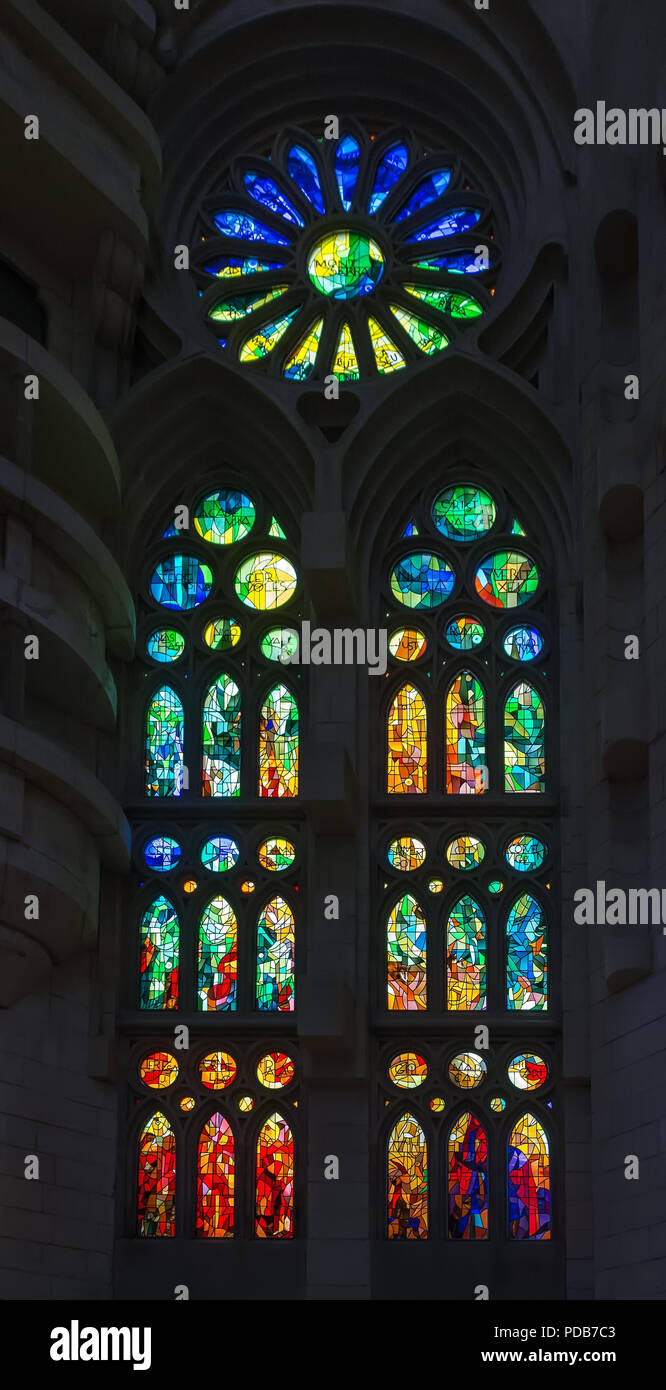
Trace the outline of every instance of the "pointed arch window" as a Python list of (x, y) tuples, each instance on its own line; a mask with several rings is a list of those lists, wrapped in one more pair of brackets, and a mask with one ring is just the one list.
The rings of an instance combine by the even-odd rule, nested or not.
[(527, 682), (521, 681), (511, 691), (505, 703), (504, 714), (505, 737), (504, 750), (505, 789), (510, 792), (524, 792), (539, 793), (545, 791), (545, 712), (543, 702), (535, 689)]
[(261, 710), (259, 742), (259, 796), (264, 797), (295, 797), (298, 793), (299, 761), (299, 714), (296, 699), (285, 685), (277, 684), (268, 692)]
[(520, 895), (510, 911), (506, 927), (507, 949), (507, 1007), (511, 1010), (545, 1010), (548, 1002), (547, 928), (542, 906), (530, 893)]
[(428, 1162), (426, 1138), (422, 1127), (412, 1114), (406, 1113), (395, 1124), (389, 1136), (387, 1151), (387, 1195), (388, 1199), (387, 1232), (389, 1239), (398, 1240), (413, 1239), (425, 1239), (428, 1234)]
[(512, 1130), (508, 1140), (507, 1161), (509, 1236), (516, 1240), (536, 1239), (549, 1240), (551, 1232), (551, 1209), (549, 1141), (544, 1127), (532, 1113), (527, 1112), (519, 1120)]
[[(145, 1089), (159, 1090), (164, 1109), (142, 1117), (141, 1218), (137, 1224), (136, 1182), (127, 1196), (126, 1229), (139, 1236), (175, 1233), (175, 1141), (181, 1154), (179, 1232), (191, 1239), (291, 1238), (295, 1223), (294, 1137), (299, 1117), (292, 1043), (276, 1042), (263, 1053), (257, 1047), (272, 1013), (278, 1038), (283, 1039), (296, 1006), (297, 937), (301, 903), (307, 895), (306, 811), (301, 802), (302, 728), (307, 712), (308, 671), (299, 664), (301, 623), (312, 618), (299, 576), (296, 539), (286, 517), (260, 491), (228, 476), (180, 490), (149, 544), (137, 593), (140, 709), (132, 742), (134, 859), (138, 895), (129, 925), (133, 979), (121, 1025), (130, 1048), (142, 1031), (131, 1011), (150, 1011), (157, 1033), (151, 1054), (142, 1059), (137, 1102), (147, 1100)], [(208, 1051), (193, 1058), (197, 1044), (180, 1053), (178, 1026), (192, 1039), (207, 1036)], [(268, 1112), (265, 1102), (283, 1091), (287, 1108)], [(210, 1091), (223, 1093), (224, 1104), (209, 1105)]]
[(198, 962), (198, 991), (199, 1009), (203, 1011), (235, 1010), (237, 1000), (237, 920), (232, 907), (224, 897), (215, 897), (208, 905), (201, 918), (199, 929)]
[(158, 1111), (150, 1118), (140, 1135), (138, 1153), (138, 1235), (146, 1237), (173, 1237), (175, 1233), (175, 1211), (176, 1145), (174, 1133), (165, 1115)]
[(234, 1224), (234, 1196), (235, 1176), (234, 1137), (230, 1123), (221, 1112), (212, 1114), (202, 1129), (199, 1137), (197, 1161), (197, 1199), (196, 1222), (197, 1235), (210, 1238), (224, 1238), (233, 1236)]
[(147, 797), (178, 797), (182, 795), (185, 727), (183, 706), (176, 692), (166, 684), (156, 691), (148, 707), (146, 725), (146, 770), (145, 793)]
[(485, 1129), (474, 1114), (467, 1112), (459, 1116), (451, 1128), (448, 1145), (448, 1231), (450, 1239), (487, 1239), (489, 1203), (488, 1184), (488, 1144)]
[(165, 895), (159, 895), (142, 916), (140, 930), (140, 1008), (145, 1009), (174, 1009), (178, 1002), (178, 970), (180, 925), (178, 915), (171, 901)]
[(281, 895), (276, 895), (267, 904), (260, 914), (257, 929), (257, 975), (256, 979), (257, 1007), (262, 1010), (293, 1011), (295, 1005), (294, 992), (294, 970), (295, 928), (293, 912), (288, 902)]
[(447, 1009), (459, 1011), (477, 1011), (486, 1009), (486, 923), (483, 911), (478, 902), (469, 894), (464, 894), (455, 903), (448, 918), (446, 947)]
[[(539, 534), (532, 534), (500, 485), (475, 466), (472, 482), (465, 466), (447, 483), (406, 501), (384, 555), (375, 557), (378, 620), (388, 627), (388, 698), (375, 688), (376, 740), (376, 1002), (386, 1049), (386, 1071), (376, 1120), (384, 1126), (382, 1107), (391, 1107), (391, 1144), (400, 1125), (399, 1091), (410, 1087), (410, 1121), (428, 1140), (432, 1168), (442, 1175), (430, 1193), (430, 1235), (444, 1240), (504, 1241), (508, 1180), (512, 1239), (547, 1238), (549, 1143), (557, 1143), (557, 1102), (543, 1091), (553, 1083), (557, 1020), (534, 1035), (536, 1015), (548, 1012), (557, 917), (552, 908), (557, 870), (557, 807), (549, 748), (556, 747), (555, 613)], [(386, 1234), (389, 1239), (406, 1238), (405, 1172), (394, 1164), (394, 1213)], [(538, 1114), (522, 1115), (524, 1092), (535, 1090), (538, 1105), (555, 1109), (549, 1137)], [(474, 1024), (475, 1045), (468, 1030), (473, 1017), (489, 1019), (491, 1040)], [(422, 1011), (416, 1034), (406, 1032), (405, 1011)], [(510, 1133), (510, 1176), (491, 1183), (492, 1174), (501, 1174)], [(515, 1052), (495, 1041), (508, 1028)], [(418, 800), (407, 803), (406, 791), (419, 791)], [(386, 510), (384, 535), (394, 516)]]
[(427, 1007), (427, 948), (426, 925), (423, 909), (412, 895), (406, 894), (396, 902), (389, 915), (387, 927), (388, 979), (388, 1006), (390, 1010), (421, 1010)]
[(203, 713), (203, 795), (214, 797), (235, 797), (240, 795), (241, 753), (241, 708), (240, 691), (231, 676), (223, 674), (210, 687), (205, 697)]
[(417, 687), (406, 683), (397, 692), (392, 702), (388, 716), (388, 746), (387, 789), (390, 794), (407, 793), (422, 793), (427, 791), (427, 713), (423, 697)]
[(265, 1121), (258, 1136), (256, 1155), (256, 1190), (255, 1213), (256, 1235), (261, 1238), (275, 1239), (290, 1238), (294, 1235), (293, 1223), (294, 1193), (294, 1143), (292, 1131), (288, 1123), (279, 1112), (275, 1112)]
[(452, 794), (474, 794), (485, 790), (485, 779), (481, 773), (486, 765), (485, 696), (482, 685), (470, 671), (462, 670), (452, 683), (446, 697), (446, 792)]

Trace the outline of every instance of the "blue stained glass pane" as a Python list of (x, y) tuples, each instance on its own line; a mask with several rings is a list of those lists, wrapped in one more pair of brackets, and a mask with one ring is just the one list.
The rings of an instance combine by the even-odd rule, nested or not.
[(195, 556), (179, 554), (169, 556), (158, 564), (151, 579), (151, 593), (158, 603), (168, 608), (186, 611), (193, 609), (204, 601), (209, 595), (212, 585), (212, 572), (208, 566), (200, 562)]
[(284, 237), (249, 214), (236, 210), (228, 210), (216, 214), (214, 218), (215, 224), (218, 229), (223, 235), (241, 240), (252, 241), (257, 241), (283, 245), (289, 245), (288, 238)]
[(325, 206), (322, 194), (319, 173), (314, 159), (307, 150), (299, 146), (292, 146), (288, 153), (287, 164), (289, 174), (301, 191), (318, 213), (324, 214)]
[(304, 220), (286, 197), (282, 194), (275, 180), (252, 171), (247, 171), (244, 176), (245, 185), (251, 197), (277, 215), (300, 227), (304, 226)]
[(370, 198), (369, 210), (372, 215), (376, 212), (407, 168), (409, 157), (407, 147), (401, 143), (395, 143), (385, 152), (379, 164), (375, 178), (374, 187)]
[(447, 253), (441, 256), (424, 259), (414, 263), (415, 267), (431, 270), (443, 270), (453, 274), (479, 274), (488, 268), (484, 266), (482, 257), (477, 255), (474, 249)]
[(523, 661), (531, 661), (540, 655), (543, 645), (543, 639), (538, 629), (534, 627), (516, 627), (509, 630), (505, 635), (503, 642), (503, 647), (506, 654), (513, 659)]
[(157, 872), (166, 872), (173, 868), (180, 860), (182, 852), (181, 847), (175, 839), (165, 836), (152, 838), (144, 847), (144, 857), (147, 867), (151, 870)]
[(360, 148), (357, 141), (350, 135), (340, 140), (337, 147), (335, 158), (335, 169), (336, 179), (343, 208), (346, 212), (350, 210), (358, 174), (360, 159)]
[(394, 221), (398, 222), (427, 206), (447, 190), (451, 177), (451, 169), (446, 169), (433, 171), (420, 181), (411, 196), (396, 215)]
[(201, 861), (203, 866), (212, 872), (221, 873), (232, 869), (237, 863), (240, 852), (238, 845), (233, 839), (225, 836), (216, 836), (209, 839), (204, 845), (201, 851)]
[(216, 278), (237, 279), (249, 275), (278, 270), (284, 267), (285, 261), (267, 261), (254, 257), (221, 256), (204, 265), (203, 269), (205, 273)]
[(174, 524), (172, 522), (163, 533), (163, 538), (173, 538), (178, 536), (179, 534)]
[(468, 208), (457, 208), (444, 213), (435, 221), (428, 224), (405, 239), (409, 242), (431, 240), (466, 232), (480, 220), (481, 214), (479, 210)]

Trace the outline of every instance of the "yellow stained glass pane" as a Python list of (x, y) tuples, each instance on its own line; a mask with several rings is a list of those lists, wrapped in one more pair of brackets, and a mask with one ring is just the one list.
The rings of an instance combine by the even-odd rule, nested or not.
[(212, 308), (208, 316), (213, 320), (223, 322), (233, 322), (246, 317), (257, 309), (283, 295), (289, 287), (285, 285), (279, 285), (260, 293), (250, 293), (234, 296), (227, 300), (220, 302)]
[(419, 317), (396, 305), (391, 305), (391, 309), (403, 329), (421, 351), (427, 355), (431, 355), (448, 347), (449, 341), (445, 334)]
[(387, 374), (405, 367), (405, 360), (395, 344), (374, 317), (369, 317), (368, 322), (369, 332), (377, 369), (382, 374)]
[(322, 331), (324, 319), (320, 318), (302, 339), (288, 358), (283, 370), (283, 374), (285, 378), (296, 380), (304, 380), (308, 378), (314, 369)]
[(427, 789), (427, 715), (425, 703), (419, 691), (411, 685), (403, 685), (397, 693), (390, 707), (388, 718), (388, 744), (387, 789), (390, 794), (411, 793), (425, 793)]
[(426, 1239), (428, 1230), (428, 1194), (427, 1149), (424, 1132), (414, 1117), (408, 1113), (396, 1123), (390, 1135), (388, 1147), (388, 1221), (387, 1232), (389, 1239)]
[(357, 380), (359, 376), (359, 368), (350, 327), (345, 323), (342, 327), (334, 356), (332, 367), (332, 373), (340, 380)]

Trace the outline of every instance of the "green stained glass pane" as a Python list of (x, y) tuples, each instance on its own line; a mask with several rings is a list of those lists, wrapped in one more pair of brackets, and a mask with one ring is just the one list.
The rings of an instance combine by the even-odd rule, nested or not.
[(407, 284), (403, 287), (407, 292), (438, 311), (457, 319), (469, 319), (481, 316), (484, 311), (479, 301), (472, 297), (438, 288)]
[(286, 534), (275, 517), (273, 517), (271, 523), (268, 534), (273, 538), (286, 539)]
[(543, 793), (545, 789), (545, 713), (543, 704), (537, 692), (527, 683), (521, 682), (510, 693), (505, 704), (505, 742), (504, 746), (505, 790), (511, 792)]
[(435, 525), (442, 534), (450, 538), (466, 542), (471, 541), (488, 532), (494, 524), (496, 517), (496, 506), (490, 494), (483, 489), (470, 485), (457, 485), (445, 489), (436, 499), (433, 505), (432, 514)]
[(198, 981), (197, 990), (199, 1011), (209, 1011), (236, 1010), (237, 994), (237, 919), (229, 903), (222, 897), (216, 897), (211, 901), (201, 917), (199, 932), (198, 955)]
[(287, 665), (299, 652), (299, 635), (295, 628), (272, 628), (261, 640), (260, 648), (262, 655), (268, 660), (281, 662)]
[(172, 1009), (177, 1007), (178, 991), (179, 919), (174, 907), (166, 897), (160, 894), (143, 914), (140, 927), (140, 1008), (154, 1010)]
[(509, 609), (529, 602), (537, 592), (539, 584), (539, 573), (533, 561), (520, 552), (499, 552), (490, 556), (478, 567), (475, 577), (475, 586), (477, 594), (492, 607)]
[(222, 675), (211, 686), (205, 698), (203, 717), (203, 778), (202, 795), (210, 797), (240, 796), (241, 738), (241, 701), (239, 689), (230, 676)]
[(233, 296), (226, 300), (219, 301), (209, 310), (209, 318), (215, 321), (226, 322), (232, 322), (245, 318), (256, 310), (282, 296), (288, 289), (289, 285), (279, 285), (263, 291), (250, 291)]
[(442, 332), (422, 319), (399, 306), (391, 305), (391, 310), (404, 330), (420, 350), (427, 355), (431, 355), (444, 349), (449, 345), (449, 340)]
[(523, 528), (518, 520), (514, 518), (512, 523), (511, 530), (511, 534), (523, 536), (526, 534)]
[(249, 607), (262, 611), (267, 611), (281, 607), (293, 598), (298, 582), (296, 572), (290, 561), (275, 552), (248, 556), (239, 567), (235, 577), (235, 588), (238, 598)]
[(242, 362), (249, 362), (263, 358), (270, 354), (284, 336), (300, 309), (298, 306), (288, 313), (263, 325), (243, 342), (238, 359)]
[(215, 545), (229, 545), (246, 537), (254, 524), (256, 514), (254, 504), (248, 496), (241, 492), (231, 489), (215, 490), (202, 499), (195, 512), (194, 519), (195, 529), (204, 540)]
[(366, 295), (374, 290), (382, 275), (384, 267), (384, 258), (378, 245), (366, 235), (345, 230), (330, 232), (314, 246), (308, 261), (308, 273), (315, 288), (325, 295), (337, 299), (345, 300)]
[(185, 639), (180, 632), (173, 629), (159, 629), (150, 634), (146, 643), (146, 649), (149, 656), (158, 663), (170, 663), (179, 659), (185, 648)]
[(484, 914), (478, 903), (470, 895), (463, 895), (455, 904), (449, 916), (447, 927), (446, 962), (447, 984), (447, 1009), (457, 1011), (477, 1011), (486, 1009), (486, 927)]

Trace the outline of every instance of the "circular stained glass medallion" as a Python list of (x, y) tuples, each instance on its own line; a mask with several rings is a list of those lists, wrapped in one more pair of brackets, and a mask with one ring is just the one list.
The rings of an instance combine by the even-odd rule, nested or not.
[(235, 578), (235, 588), (238, 598), (247, 606), (260, 611), (267, 611), (279, 608), (291, 600), (296, 590), (298, 581), (295, 569), (289, 560), (275, 553), (262, 553), (247, 557), (238, 568)]
[(413, 1089), (422, 1085), (428, 1077), (428, 1067), (426, 1061), (418, 1054), (408, 1051), (395, 1055), (389, 1065), (388, 1072), (390, 1081), (396, 1086), (402, 1089)]
[(490, 494), (482, 488), (469, 485), (455, 485), (447, 488), (439, 494), (433, 505), (432, 515), (435, 526), (446, 537), (464, 542), (469, 542), (486, 533), (492, 528), (496, 518), (496, 506)]
[(195, 529), (204, 541), (218, 545), (229, 545), (245, 538), (251, 530), (255, 520), (255, 507), (250, 498), (241, 492), (229, 489), (215, 490), (203, 498), (196, 509), (194, 516)]
[(411, 609), (428, 609), (440, 606), (450, 595), (455, 585), (455, 575), (445, 560), (434, 554), (428, 552), (408, 554), (398, 561), (391, 574), (390, 583), (391, 592), (396, 600)]
[(533, 561), (520, 552), (506, 552), (502, 551), (488, 556), (477, 569), (475, 577), (475, 589), (480, 598), (494, 608), (510, 609), (528, 603), (534, 596), (539, 586), (539, 576), (537, 568)]
[(327, 233), (313, 248), (308, 260), (308, 274), (315, 288), (325, 295), (342, 301), (363, 296), (373, 291), (381, 278), (384, 267), (384, 258), (376, 242), (363, 233), (343, 229)]

